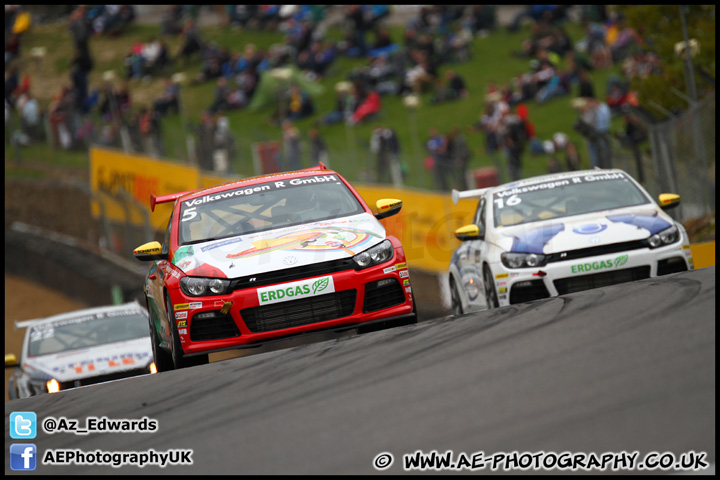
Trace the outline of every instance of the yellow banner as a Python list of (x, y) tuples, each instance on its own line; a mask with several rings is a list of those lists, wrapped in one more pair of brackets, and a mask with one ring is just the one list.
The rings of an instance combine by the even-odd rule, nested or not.
[(700, 243), (691, 245), (691, 250), (693, 258), (694, 267), (697, 269), (715, 265), (715, 241)]
[(478, 201), (462, 200), (457, 205), (453, 204), (449, 192), (444, 194), (408, 189), (398, 189), (376, 186), (362, 186), (354, 185), (356, 189), (373, 210), (377, 200), (384, 198), (397, 198), (404, 202), (400, 213), (381, 221), (389, 233), (399, 238), (402, 243), (410, 266), (428, 271), (440, 273), (447, 272), (450, 260), (454, 251), (461, 243), (453, 236), (456, 229), (471, 222)]
[[(142, 226), (145, 218), (127, 199), (128, 195), (148, 212), (152, 228), (165, 228), (171, 211), (172, 203), (157, 205), (154, 212), (150, 211), (150, 195), (155, 193), (156, 196), (203, 188), (231, 181), (234, 179), (215, 175), (202, 175), (197, 167), (160, 160), (142, 155), (128, 154), (121, 151), (92, 147), (90, 151), (90, 184), (92, 192), (102, 201), (105, 216), (112, 221), (125, 222), (129, 213), (131, 224)], [(99, 219), (100, 207), (96, 201), (92, 201), (92, 216)]]

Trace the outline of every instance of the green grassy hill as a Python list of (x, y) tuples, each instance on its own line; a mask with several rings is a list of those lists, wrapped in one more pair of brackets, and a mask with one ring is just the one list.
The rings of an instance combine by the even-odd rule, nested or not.
[[(486, 85), (492, 81), (500, 86), (516, 75), (530, 70), (528, 60), (514, 57), (511, 52), (521, 49), (521, 42), (529, 36), (529, 27), (512, 34), (501, 29), (486, 38), (474, 38), (472, 59), (465, 63), (441, 66), (441, 73), (452, 67), (466, 80), (471, 96), (462, 101), (433, 105), (429, 103), (430, 94), (425, 94), (415, 116), (419, 145), (423, 145), (429, 128), (435, 126), (443, 133), (454, 127), (464, 128), (475, 123), (483, 110)], [(323, 127), (321, 133), (329, 146), (331, 166), (351, 180), (363, 180), (368, 165), (375, 165), (367, 148), (372, 129), (379, 121), (397, 130), (408, 171), (407, 186), (433, 189), (432, 174), (423, 168), (424, 149), (419, 152), (412, 140), (413, 120), (398, 96), (383, 97), (383, 109), (377, 121), (349, 128), (342, 124)], [(45, 108), (62, 84), (70, 84), (68, 67), (72, 54), (71, 38), (66, 24), (35, 26), (22, 40), (21, 74), (30, 74), (33, 92)], [(159, 26), (135, 25), (118, 38), (93, 37), (90, 46), (95, 66), (90, 78), (91, 89), (101, 84), (103, 72), (113, 70), (118, 80), (124, 76), (123, 60), (133, 43), (146, 40), (158, 34)], [(270, 111), (252, 112), (245, 110), (226, 113), (238, 142), (239, 154), (233, 169), (241, 175), (253, 175), (250, 144), (264, 140), (281, 140), (280, 129), (267, 123)], [(563, 131), (580, 144), (584, 167), (590, 167), (584, 142), (571, 128), (577, 117), (570, 105), (572, 94), (541, 104), (529, 102), (529, 118), (535, 124), (538, 138), (547, 140), (556, 132)], [(26, 164), (46, 163), (56, 166), (87, 167), (86, 153), (54, 150), (48, 145), (36, 145), (21, 149), (24, 169), (7, 162), (17, 156), (6, 140), (6, 175), (30, 175)], [(201, 28), (202, 37), (237, 52), (250, 42), (263, 49), (283, 41), (282, 33), (235, 30), (213, 26)], [(347, 77), (349, 70), (366, 64), (365, 60), (340, 57), (321, 82), (326, 92), (316, 100), (316, 115), (296, 123), (306, 139), (310, 124), (334, 107), (334, 85)], [(199, 85), (184, 85), (182, 93), (186, 119), (195, 123), (212, 101), (215, 82)], [(171, 115), (164, 118), (162, 124), (167, 157), (183, 162), (187, 160), (181, 116)], [(150, 105), (163, 89), (162, 78), (129, 81), (133, 105)], [(466, 136), (474, 154), (469, 168), (491, 166), (491, 160), (483, 152), (484, 139), (480, 132)], [(547, 156), (531, 156), (527, 150), (524, 159), (524, 176), (546, 173)], [(603, 97), (608, 76), (618, 72), (614, 69), (592, 73), (596, 95)], [(176, 64), (168, 73), (184, 72), (191, 79), (201, 70), (198, 60), (186, 66)], [(36, 63), (28, 54), (33, 47), (45, 47), (47, 53), (41, 63)], [(180, 47), (180, 38), (165, 37), (172, 56), (176, 55)], [(581, 27), (568, 24), (569, 33), (575, 42), (584, 36)], [(403, 27), (394, 25), (391, 29), (393, 39), (401, 41)], [(331, 27), (328, 32), (329, 39), (340, 39), (340, 27)], [(619, 120), (613, 120), (614, 131), (620, 128)], [(305, 145), (305, 165), (310, 166)]]

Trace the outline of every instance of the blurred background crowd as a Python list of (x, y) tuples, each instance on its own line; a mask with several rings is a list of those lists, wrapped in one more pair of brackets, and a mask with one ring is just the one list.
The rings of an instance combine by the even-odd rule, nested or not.
[[(262, 119), (273, 134), (256, 139), (254, 154), (262, 159), (260, 170), (304, 168), (321, 162), (336, 167), (348, 160), (330, 152), (326, 135), (331, 134), (364, 144), (366, 160), (348, 159), (363, 164), (364, 181), (405, 185), (413, 169), (422, 169), (431, 181), (422, 186), (444, 191), (520, 179), (531, 173), (570, 171), (582, 168), (618, 166), (613, 154), (621, 149), (632, 152), (642, 178), (642, 155), (648, 155), (647, 119), (653, 115), (631, 87), (633, 80), (665, 75), (664, 66), (655, 45), (629, 24), (623, 13), (605, 6), (530, 5), (516, 8), (504, 24), (498, 21), (498, 5), (431, 5), (410, 10), (388, 5), (238, 5), (220, 6), (176, 5), (160, 7), (152, 28), (136, 34), (135, 25), (141, 20), (137, 5), (93, 5), (32, 7), (5, 5), (5, 87), (6, 143), (18, 148), (45, 143), (58, 150), (83, 151), (93, 144), (161, 157), (175, 157), (177, 138), (187, 151), (187, 160), (219, 173), (264, 173), (241, 171), (240, 162), (252, 154), (239, 146), (247, 132), (232, 124), (245, 112), (267, 111)], [(526, 70), (481, 84), (462, 74), (463, 66), (487, 61), (477, 50), (478, 41), (528, 31), (511, 55), (527, 64)], [(39, 86), (37, 71), (49, 47), (24, 47), (34, 25), (60, 22), (72, 42), (61, 83)], [(437, 117), (425, 131), (417, 131), (416, 111), (450, 105), (465, 106), (472, 101), (477, 110), (476, 121), (457, 125), (455, 118)], [(96, 67), (104, 52), (90, 48), (97, 38), (127, 39), (121, 69), (98, 72)], [(281, 35), (282, 41), (263, 46), (253, 41), (238, 41), (229, 46), (209, 39), (200, 24), (210, 12), (218, 27), (239, 39)], [(538, 136), (541, 106), (562, 102), (563, 116), (570, 119), (565, 129)], [(400, 101), (410, 113), (410, 120), (388, 116), (386, 104)], [(484, 177), (469, 175), (470, 165), (481, 166), (488, 158), (491, 171)], [(52, 88), (51, 101), (40, 102), (37, 88)], [(581, 26), (582, 38), (572, 41), (568, 26)], [(321, 87), (324, 78), (342, 76), (330, 89)], [(152, 96), (138, 94), (146, 85), (159, 83)], [(212, 95), (194, 95), (202, 85), (212, 85)], [(185, 136), (167, 134), (179, 126)], [(598, 74), (607, 81), (598, 89)], [(407, 161), (408, 153), (422, 161)]]

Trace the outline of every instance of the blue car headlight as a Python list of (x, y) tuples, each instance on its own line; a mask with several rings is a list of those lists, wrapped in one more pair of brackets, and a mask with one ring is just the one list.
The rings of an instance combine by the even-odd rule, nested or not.
[(369, 249), (354, 256), (353, 259), (356, 264), (356, 269), (362, 269), (381, 264), (393, 258), (393, 248), (392, 244), (389, 240), (385, 240), (379, 244), (374, 246)]
[(504, 266), (508, 268), (531, 268), (545, 265), (547, 262), (545, 255), (532, 253), (521, 253), (505, 252), (501, 254), (501, 260)]
[(192, 296), (221, 295), (227, 293), (231, 281), (227, 279), (213, 278), (189, 277), (183, 277), (180, 281), (181, 290), (187, 295)]

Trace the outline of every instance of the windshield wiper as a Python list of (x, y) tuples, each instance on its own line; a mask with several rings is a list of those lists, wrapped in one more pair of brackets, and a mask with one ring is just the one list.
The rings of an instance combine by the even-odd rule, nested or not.
[(200, 243), (208, 242), (218, 240), (229, 238), (237, 236), (241, 236), (236, 234), (232, 234), (230, 235), (229, 235), (200, 239), (192, 241), (185, 242), (181, 245), (183, 246), (188, 245), (192, 245)]

